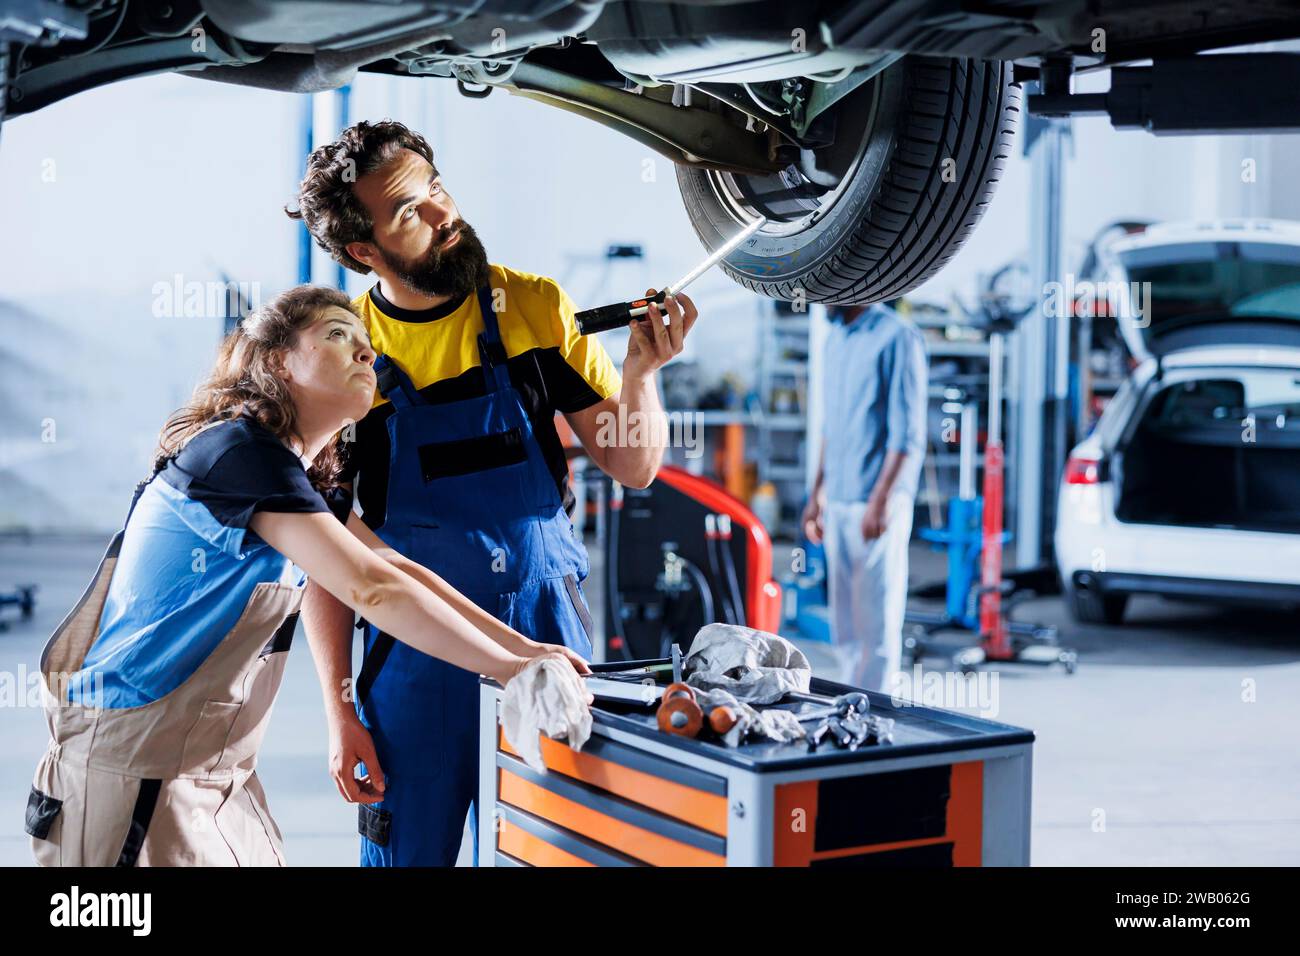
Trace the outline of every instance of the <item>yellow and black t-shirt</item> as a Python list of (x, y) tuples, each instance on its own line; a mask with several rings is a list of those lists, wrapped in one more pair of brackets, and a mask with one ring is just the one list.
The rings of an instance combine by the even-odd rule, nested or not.
[[(497, 291), (497, 317), (511, 381), (520, 394), (538, 442), (566, 509), (573, 502), (564, 450), (555, 427), (555, 412), (576, 413), (619, 392), (621, 379), (607, 352), (593, 336), (581, 336), (577, 331), (574, 302), (554, 280), (491, 263), (491, 288)], [(413, 311), (399, 308), (386, 300), (377, 285), (353, 302), (365, 324), (376, 352), (389, 355), (405, 371), (427, 402), (438, 404), (481, 396), (486, 392), (476, 337), (483, 331), (476, 294), (426, 310)], [(386, 511), (390, 445), (386, 421), (392, 413), (391, 403), (377, 395), (374, 408), (357, 426), (355, 442), (349, 443), (343, 481), (358, 479), (356, 491), (367, 525), (376, 529), (383, 523)]]

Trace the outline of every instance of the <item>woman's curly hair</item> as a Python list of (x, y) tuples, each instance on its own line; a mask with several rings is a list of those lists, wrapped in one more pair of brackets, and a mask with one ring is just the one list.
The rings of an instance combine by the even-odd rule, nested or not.
[[(171, 415), (160, 434), (155, 467), (159, 467), (168, 459), (174, 457), (197, 432), (213, 422), (245, 416), (252, 418), (288, 444), (303, 442), (297, 430), (297, 412), (287, 384), (279, 372), (281, 355), (293, 347), (298, 331), (312, 324), (327, 307), (339, 307), (356, 314), (348, 295), (338, 290), (316, 285), (302, 285), (286, 290), (248, 315), (222, 342), (214, 368), (206, 380), (197, 387), (189, 403)], [(320, 492), (327, 492), (337, 486), (342, 464), (341, 444), (337, 439), (323, 447), (307, 471), (309, 479)]]

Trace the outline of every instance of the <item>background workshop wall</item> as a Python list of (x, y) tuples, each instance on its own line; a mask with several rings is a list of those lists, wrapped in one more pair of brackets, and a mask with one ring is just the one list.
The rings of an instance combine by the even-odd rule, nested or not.
[(5, 125), (0, 157), (7, 226), (0, 266), (0, 304), (6, 324), (3, 384), (0, 527), (104, 530), (122, 520), (132, 484), (146, 473), (154, 440), (167, 413), (184, 401), (211, 360), (223, 326), (220, 308), (210, 309), (206, 294), (187, 311), (183, 294), (186, 283), (217, 283), (223, 273), (267, 294), (294, 276), (293, 224), (275, 213), (289, 185), (295, 150), (293, 99), (273, 94), (165, 76), (98, 89)]
[[(235, 281), (264, 299), (297, 280), (297, 228), (280, 210), (293, 192), (301, 166), (299, 97), (163, 75), (97, 89), (6, 125), (0, 152), (6, 229), (0, 264), (0, 359), (6, 367), (0, 388), (0, 529), (104, 531), (120, 522), (133, 484), (146, 470), (157, 430), (168, 412), (183, 402), (210, 361), (225, 324), (219, 309), (185, 315), (185, 284)], [(392, 116), (426, 133), (452, 195), (483, 238), (492, 260), (558, 279), (581, 306), (604, 303), (675, 279), (703, 255), (679, 198), (672, 164), (633, 142), (575, 116), (498, 92), (483, 101), (464, 99), (448, 81), (362, 76), (353, 87), (351, 120)], [(1295, 137), (1176, 140), (1112, 131), (1104, 119), (1078, 121), (1066, 181), (1066, 264), (1072, 269), (1095, 230), (1113, 218), (1257, 215), (1300, 217), (1300, 192), (1286, 175), (1298, 158)], [(1029, 169), (1018, 149), (976, 239), (916, 297), (941, 303), (1027, 248)], [(686, 350), (710, 378), (728, 371), (750, 378), (758, 347), (754, 329), (764, 303), (714, 271), (690, 290), (703, 316)], [(624, 260), (603, 271), (603, 250), (614, 242), (641, 244), (645, 260)], [(334, 135), (331, 93), (316, 97), (317, 140)], [(334, 267), (319, 250), (313, 256), (314, 281), (334, 284)], [(1242, 159), (1255, 158), (1255, 182), (1241, 182)], [(372, 280), (348, 274), (348, 291), (359, 294)], [(625, 348), (619, 335), (605, 339), (617, 362)]]

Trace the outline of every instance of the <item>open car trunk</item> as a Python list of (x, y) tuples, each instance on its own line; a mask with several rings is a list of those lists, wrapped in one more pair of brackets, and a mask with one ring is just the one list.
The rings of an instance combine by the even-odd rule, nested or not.
[(1207, 377), (1164, 384), (1147, 405), (1138, 424), (1112, 460), (1117, 497), (1116, 517), (1123, 522), (1300, 533), (1300, 369), (1245, 368), (1207, 371)]

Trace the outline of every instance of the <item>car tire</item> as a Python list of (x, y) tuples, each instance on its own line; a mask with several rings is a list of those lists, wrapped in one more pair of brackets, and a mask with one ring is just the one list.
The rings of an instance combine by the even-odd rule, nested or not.
[(1074, 587), (1070, 592), (1070, 610), (1075, 621), (1082, 624), (1109, 625), (1114, 626), (1122, 623), (1128, 602), (1129, 595), (1116, 593), (1108, 594), (1100, 593), (1094, 589)]
[[(827, 181), (812, 183), (803, 160), (772, 177), (754, 177), (682, 165), (677, 166), (678, 185), (696, 233), (707, 248), (716, 249), (755, 215), (767, 215), (771, 223), (720, 264), (731, 278), (756, 293), (791, 302), (867, 303), (897, 298), (937, 273), (968, 239), (988, 205), (1009, 156), (1020, 111), (1020, 90), (1011, 83), (1011, 64), (968, 59), (907, 56), (849, 95), (836, 106), (837, 142), (826, 153), (802, 154)], [(815, 197), (785, 195), (802, 190), (829, 190)]]

